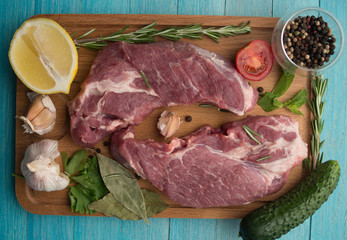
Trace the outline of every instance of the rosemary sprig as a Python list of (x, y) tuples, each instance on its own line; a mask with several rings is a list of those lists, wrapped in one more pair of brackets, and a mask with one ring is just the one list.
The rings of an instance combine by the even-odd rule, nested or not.
[(318, 165), (322, 163), (323, 157), (323, 153), (320, 152), (325, 140), (321, 141), (320, 136), (324, 126), (324, 121), (322, 118), (323, 111), (325, 104), (325, 99), (323, 102), (323, 96), (325, 92), (328, 83), (328, 79), (323, 80), (323, 76), (318, 76), (311, 79), (311, 84), (313, 91), (313, 96), (311, 101), (308, 101), (310, 107), (314, 116), (314, 118), (311, 122), (313, 132), (311, 138), (311, 146), (312, 164), (310, 164), (310, 159), (308, 158), (304, 160), (304, 166), (308, 166), (309, 170), (315, 169)]
[(248, 127), (249, 126), (243, 125), (242, 127), (248, 135), (250, 138), (251, 138), (260, 145), (262, 144), (253, 136), (253, 134), (257, 136), (262, 137), (262, 136), (257, 133)]
[(115, 42), (120, 41), (124, 41), (130, 43), (145, 43), (154, 42), (156, 36), (157, 36), (173, 41), (177, 41), (183, 38), (192, 39), (202, 39), (202, 36), (206, 36), (217, 42), (223, 37), (234, 36), (251, 32), (250, 23), (249, 21), (247, 24), (242, 23), (236, 26), (232, 25), (226, 26), (219, 28), (211, 27), (207, 28), (203, 28), (201, 23), (197, 25), (193, 24), (181, 27), (170, 27), (163, 29), (159, 30), (154, 28), (156, 26), (156, 21), (140, 29), (133, 32), (127, 33), (123, 33), (129, 26), (125, 27), (119, 31), (110, 34), (104, 37), (102, 36), (96, 38), (92, 38), (86, 39), (85, 37), (89, 36), (96, 29), (91, 29), (91, 30), (74, 39), (74, 42), (77, 48), (84, 47), (90, 50), (97, 50), (101, 49), (107, 45), (106, 41), (111, 41)]

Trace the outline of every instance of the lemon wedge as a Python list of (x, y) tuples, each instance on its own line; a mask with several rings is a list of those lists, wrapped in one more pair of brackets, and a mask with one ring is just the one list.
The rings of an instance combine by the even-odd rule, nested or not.
[(25, 21), (21, 27), (16, 31), (11, 42), (9, 52), (9, 59), (12, 67), (18, 78), (31, 90), (41, 94), (64, 93), (69, 94), (70, 86), (76, 74), (78, 67), (78, 54), (73, 41), (68, 33), (56, 22), (52, 20), (43, 18), (37, 18)]

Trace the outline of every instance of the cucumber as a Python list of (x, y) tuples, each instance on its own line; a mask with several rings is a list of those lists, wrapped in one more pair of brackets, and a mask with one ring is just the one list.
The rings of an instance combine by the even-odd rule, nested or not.
[(306, 177), (300, 183), (287, 193), (275, 200), (252, 212), (241, 220), (239, 235), (245, 240), (269, 240), (276, 239), (302, 223), (319, 209), (322, 204), (327, 201), (329, 195), (333, 192), (337, 185), (340, 175), (340, 167), (337, 161), (330, 160), (321, 164)]

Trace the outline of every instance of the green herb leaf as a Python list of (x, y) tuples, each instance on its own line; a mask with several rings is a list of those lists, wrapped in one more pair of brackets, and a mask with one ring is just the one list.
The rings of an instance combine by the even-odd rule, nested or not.
[(288, 72), (284, 71), (284, 72), (279, 81), (276, 85), (272, 92), (276, 97), (277, 98), (283, 95), (288, 89), (292, 83), (294, 78), (294, 74), (292, 74)]
[(71, 178), (84, 187), (90, 190), (91, 190), (91, 196), (90, 196), (93, 200), (94, 201), (99, 199), (104, 196), (108, 193), (108, 190), (105, 185), (100, 174), (98, 165), (98, 161), (96, 156), (95, 156), (91, 159), (89, 158), (87, 162), (84, 164), (84, 168), (81, 174), (71, 177)]
[[(148, 222), (146, 209), (144, 201), (144, 197), (140, 188), (134, 176), (125, 168), (114, 160), (100, 154), (97, 154), (101, 175), (106, 186), (116, 200), (122, 204), (126, 208), (141, 218)], [(105, 176), (116, 175), (113, 177), (107, 177)]]
[(269, 112), (280, 108), (284, 106), (285, 107), (289, 110), (293, 112), (302, 115), (304, 114), (302, 112), (298, 110), (307, 100), (307, 90), (303, 89), (296, 94), (292, 99), (284, 103), (280, 102), (277, 98), (283, 95), (288, 89), (292, 83), (295, 75), (287, 72), (284, 72), (281, 78), (275, 87), (272, 92), (266, 92), (265, 95), (261, 97), (258, 101), (258, 103), (264, 111)]
[(90, 196), (92, 195), (91, 190), (88, 189), (79, 184), (74, 186), (70, 187), (69, 195), (71, 207), (71, 212), (76, 212), (82, 214), (85, 212), (88, 214), (94, 213), (88, 207), (89, 203), (91, 203), (94, 199)]
[(76, 185), (70, 187), (69, 196), (71, 204), (71, 209), (73, 212), (84, 213), (90, 214), (91, 212), (88, 208), (88, 204), (101, 198), (108, 193), (108, 190), (103, 182), (99, 171), (97, 157), (89, 158), (87, 156), (87, 152), (84, 150), (80, 150), (75, 152), (71, 159), (68, 158), (66, 153), (62, 152), (62, 158), (65, 170), (70, 176), (71, 182)]
[(145, 75), (141, 69), (140, 71), (139, 71), (148, 89), (150, 89), (150, 86), (148, 81)]
[(264, 157), (263, 157), (259, 159), (255, 160), (258, 162), (271, 158), (273, 156), (266, 156)]
[(68, 157), (66, 152), (62, 152), (61, 155), (64, 168), (65, 169), (66, 169), (68, 162)]
[(267, 112), (270, 112), (279, 108), (277, 103), (276, 106), (273, 104), (275, 99), (276, 99), (276, 95), (274, 93), (270, 92), (266, 92), (265, 95), (258, 100), (258, 105), (261, 106), (262, 109)]
[(242, 126), (243, 128), (250, 138), (251, 138), (260, 145), (262, 144), (253, 136), (253, 134), (260, 137), (262, 136), (260, 135), (248, 127), (249, 126), (244, 125)]
[(177, 41), (183, 38), (192, 39), (201, 39), (204, 35), (210, 38), (216, 42), (224, 36), (225, 37), (234, 36), (251, 32), (250, 23), (244, 24), (242, 23), (236, 26), (232, 25), (226, 26), (219, 28), (210, 27), (208, 28), (203, 28), (201, 24), (195, 25), (193, 24), (185, 26), (179, 27), (171, 27), (163, 29), (155, 29), (156, 22), (153, 23), (133, 32), (125, 33), (124, 32), (129, 25), (119, 31), (110, 34), (104, 37), (93, 38), (89, 39), (81, 39), (87, 36), (95, 30), (93, 29), (87, 32), (74, 40), (76, 47), (84, 47), (90, 50), (98, 50), (102, 48), (107, 45), (104, 41), (122, 41), (130, 43), (144, 43), (155, 42), (155, 37), (157, 36), (173, 41)]
[[(115, 199), (111, 193), (109, 193), (103, 198), (88, 205), (89, 209), (97, 211), (102, 213), (108, 216), (116, 217), (123, 220), (138, 220), (141, 218), (130, 211), (126, 208), (119, 202)], [(169, 206), (165, 202), (161, 200), (159, 194), (149, 191), (145, 189), (141, 189), (144, 197), (145, 205), (147, 213), (147, 217), (151, 217), (164, 210)]]
[(64, 161), (64, 170), (70, 175), (72, 175), (82, 170), (83, 169), (83, 165), (82, 163), (87, 157), (87, 152), (84, 150), (79, 150), (77, 151), (76, 151), (71, 159), (67, 159), (67, 156), (62, 155), (64, 158), (63, 163)]
[(324, 121), (322, 118), (323, 110), (326, 102), (322, 100), (328, 83), (328, 79), (323, 80), (323, 76), (317, 76), (311, 79), (311, 84), (313, 92), (312, 98), (309, 104), (315, 118), (311, 121), (312, 129), (313, 133), (311, 137), (311, 148), (312, 162), (311, 166), (309, 166), (312, 171), (314, 169), (323, 162), (323, 153), (320, 152), (323, 142), (321, 142), (320, 137), (324, 125)]
[(274, 99), (273, 102), (273, 106), (277, 108), (280, 108), (284, 106), (284, 104), (278, 100), (276, 99)]
[(302, 89), (290, 100), (283, 104), (289, 110), (295, 113), (302, 115), (304, 115), (301, 111), (297, 110), (307, 101), (307, 91), (306, 89)]

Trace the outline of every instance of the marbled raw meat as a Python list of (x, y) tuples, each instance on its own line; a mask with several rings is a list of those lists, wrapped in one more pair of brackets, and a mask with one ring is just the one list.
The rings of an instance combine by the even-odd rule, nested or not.
[[(112, 157), (126, 166), (133, 168), (137, 174), (148, 180), (156, 187), (174, 201), (182, 205), (197, 208), (223, 206), (233, 206), (247, 203), (276, 192), (283, 187), (290, 171), (294, 166), (299, 165), (308, 153), (307, 145), (299, 134), (298, 123), (290, 117), (281, 115), (274, 116), (251, 116), (239, 121), (228, 123), (221, 128), (213, 128), (207, 125), (194, 133), (183, 138), (173, 138), (169, 144), (156, 142), (152, 140), (135, 140), (131, 126), (112, 135), (111, 150)], [(244, 124), (254, 131), (262, 136), (257, 138), (261, 144), (259, 144), (250, 138), (242, 127)], [(257, 161), (266, 156), (272, 156), (265, 160)]]
[[(229, 61), (216, 54), (186, 42), (159, 41), (151, 44), (129, 44), (122, 42), (112, 44), (101, 51), (96, 58), (91, 68), (90, 74), (81, 86), (81, 90), (77, 97), (69, 103), (69, 111), (71, 118), (71, 137), (77, 143), (86, 147), (92, 147), (98, 142), (110, 134), (129, 125), (138, 124), (155, 109), (162, 106), (170, 106), (183, 104), (187, 105), (197, 102), (208, 102), (230, 111), (240, 116), (253, 108), (257, 101), (259, 95), (236, 70)], [(148, 89), (143, 78), (140, 74), (141, 70), (148, 80), (151, 89)]]

